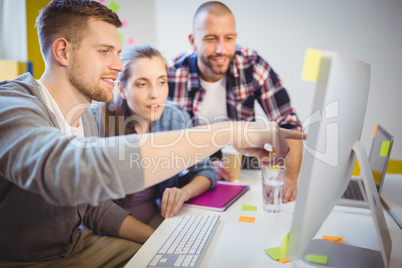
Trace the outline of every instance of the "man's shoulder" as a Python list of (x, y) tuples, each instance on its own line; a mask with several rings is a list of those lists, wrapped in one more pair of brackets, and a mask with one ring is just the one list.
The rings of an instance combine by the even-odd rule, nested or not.
[(0, 82), (0, 96), (8, 98), (1, 98), (2, 102), (12, 103), (16, 104), (17, 103), (26, 103), (25, 99), (31, 104), (36, 101), (40, 102), (39, 97), (40, 93), (40, 89), (34, 78), (31, 74), (27, 73), (20, 76), (13, 80), (6, 80)]
[(21, 75), (16, 78), (12, 80), (5, 80), (0, 82), (0, 89), (3, 93), (5, 91), (12, 92), (18, 92), (33, 95), (33, 89), (38, 87), (34, 85), (36, 85), (35, 80), (31, 74), (27, 73), (26, 73), (22, 75)]
[(179, 67), (186, 64), (189, 64), (191, 58), (194, 57), (195, 53), (194, 51), (189, 51), (181, 53), (180, 54), (173, 58), (169, 60), (168, 61), (168, 67)]
[(182, 79), (186, 74), (193, 72), (193, 69), (196, 69), (196, 60), (197, 56), (196, 52), (190, 51), (189, 51), (179, 55), (172, 59), (167, 61), (167, 68), (168, 76), (173, 76), (180, 75)]
[(250, 48), (237, 45), (236, 48), (235, 56), (234, 60), (240, 62), (255, 62), (257, 61), (261, 58), (255, 49)]

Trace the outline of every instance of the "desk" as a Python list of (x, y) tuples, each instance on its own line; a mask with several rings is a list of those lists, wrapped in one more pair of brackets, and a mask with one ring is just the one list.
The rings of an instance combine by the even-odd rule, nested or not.
[[(281, 214), (275, 214), (265, 213), (262, 208), (261, 179), (259, 170), (242, 170), (240, 178), (234, 183), (241, 184), (250, 184), (250, 189), (243, 196), (224, 212), (217, 212), (201, 209), (185, 207), (173, 218), (165, 220), (150, 238), (125, 267), (146, 267), (156, 252), (168, 237), (184, 215), (195, 214), (220, 214), (220, 221), (215, 233), (200, 263), (200, 267), (237, 267), (241, 268), (248, 267), (311, 267), (300, 260), (285, 264), (274, 261), (265, 253), (264, 249), (280, 246), (282, 239), (290, 230), (292, 215), (294, 207), (294, 202), (283, 204)], [(336, 206), (318, 232), (315, 238), (320, 238), (324, 235), (343, 236), (346, 243), (357, 246), (379, 250), (378, 242), (370, 210), (366, 209)], [(386, 211), (385, 216), (392, 240), (393, 246), (390, 264), (391, 268), (402, 267), (402, 232)], [(400, 192), (395, 191), (394, 185), (400, 185), (397, 180), (402, 180), (402, 175), (387, 175), (384, 186), (383, 193), (400, 196)], [(239, 216), (246, 216), (255, 217), (255, 223), (248, 223), (238, 222)], [(242, 204), (247, 204), (257, 206), (257, 211), (242, 211)]]

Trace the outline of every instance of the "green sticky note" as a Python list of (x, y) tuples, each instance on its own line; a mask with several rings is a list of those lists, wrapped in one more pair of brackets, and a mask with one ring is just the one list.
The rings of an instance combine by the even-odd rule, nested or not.
[(281, 247), (276, 247), (274, 248), (266, 249), (264, 250), (272, 259), (276, 261), (281, 258), (281, 251), (282, 251)]
[(306, 53), (303, 68), (301, 78), (302, 80), (311, 81), (317, 81), (321, 62), (322, 55), (321, 51), (308, 48), (306, 51)]
[(254, 206), (243, 204), (242, 209), (244, 211), (257, 211), (257, 207), (255, 206)]
[(328, 260), (328, 257), (326, 256), (310, 254), (306, 256), (306, 260), (312, 262), (323, 264), (326, 264)]
[(116, 3), (112, 1), (113, 2), (111, 2), (108, 4), (108, 8), (115, 12), (117, 12), (118, 8), (119, 10), (119, 5)]
[(281, 250), (282, 248), (281, 254), (281, 258), (279, 259), (284, 259), (286, 257), (288, 245), (289, 237), (289, 232), (282, 240), (282, 245)]
[(123, 34), (119, 33), (119, 40), (121, 44), (123, 41)]
[(380, 157), (387, 157), (388, 155), (390, 145), (390, 141), (383, 141), (382, 144), (380, 152)]

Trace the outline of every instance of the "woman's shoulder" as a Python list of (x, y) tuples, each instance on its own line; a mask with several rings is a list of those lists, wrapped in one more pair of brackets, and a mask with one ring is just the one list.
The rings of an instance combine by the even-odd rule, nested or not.
[(164, 110), (162, 114), (162, 117), (166, 117), (168, 116), (176, 118), (185, 117), (185, 118), (189, 117), (189, 116), (188, 112), (184, 109), (185, 108), (178, 103), (170, 100), (167, 100), (165, 104)]
[(173, 101), (167, 100), (165, 104), (164, 110), (159, 120), (155, 121), (154, 125), (155, 131), (168, 130), (181, 129), (185, 128), (192, 127), (192, 124), (189, 113), (179, 104)]

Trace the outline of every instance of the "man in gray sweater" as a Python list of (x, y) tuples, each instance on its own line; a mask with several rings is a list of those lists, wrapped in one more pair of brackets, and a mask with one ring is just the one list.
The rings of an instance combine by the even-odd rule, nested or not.
[[(93, 101), (110, 101), (113, 97), (112, 89), (117, 76), (124, 68), (119, 58), (120, 46), (117, 28), (122, 25), (116, 14), (98, 2), (87, 0), (52, 0), (40, 13), (37, 19), (37, 26), (41, 50), (46, 67), (41, 79), (36, 80), (29, 74), (25, 74), (11, 81), (0, 81), (0, 266), (15, 267), (58, 267), (67, 266), (112, 267), (123, 266), (152, 233), (153, 229), (138, 221), (111, 201), (151, 186), (169, 178), (229, 144), (233, 145), (243, 153), (249, 152), (267, 163), (286, 155), (289, 150), (285, 138), (302, 138), (300, 133), (281, 129), (275, 124), (265, 126), (260, 123), (250, 123), (224, 122), (211, 125), (207, 128), (196, 128), (184, 130), (102, 138), (98, 138), (95, 121), (87, 109)], [(178, 160), (169, 169), (155, 168), (143, 168), (143, 160), (158, 163), (158, 159), (170, 159), (172, 150)], [(268, 152), (261, 148), (266, 143), (272, 143), (273, 151)]]

